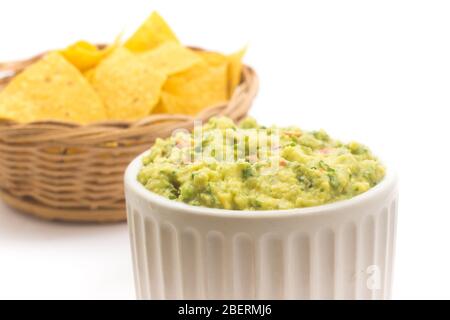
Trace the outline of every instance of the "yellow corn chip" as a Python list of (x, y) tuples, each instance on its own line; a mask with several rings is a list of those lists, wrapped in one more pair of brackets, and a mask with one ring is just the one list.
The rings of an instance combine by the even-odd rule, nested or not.
[(195, 51), (195, 53), (199, 56), (206, 62), (210, 65), (215, 66), (226, 64), (228, 64), (228, 60), (227, 56), (217, 52), (207, 51)]
[(152, 49), (164, 43), (169, 41), (179, 43), (179, 41), (176, 36), (161, 16), (157, 12), (153, 12), (150, 16), (138, 29), (130, 38), (126, 41), (124, 46), (131, 51), (136, 52), (140, 52)]
[(187, 114), (194, 115), (207, 107), (213, 106), (224, 102), (228, 100), (227, 89), (227, 65), (225, 64), (214, 66), (202, 61), (186, 71), (169, 77), (163, 88), (160, 105), (156, 111), (161, 112), (166, 112), (172, 114)]
[(0, 118), (6, 118), (22, 122), (26, 122), (42, 120), (58, 120), (85, 123), (106, 119), (105, 109), (99, 97), (81, 73), (59, 53), (53, 52), (36, 62), (14, 78), (6, 88), (0, 92)]
[(100, 49), (96, 46), (88, 42), (84, 41), (79, 41), (62, 50), (61, 49), (61, 54), (70, 62), (75, 66), (82, 72), (94, 67), (103, 59), (116, 48), (118, 44), (117, 40), (116, 43), (103, 49)]
[(228, 74), (229, 82), (229, 91), (228, 93), (230, 97), (232, 96), (237, 86), (240, 84), (242, 72), (242, 60), (246, 52), (247, 48), (245, 47), (239, 51), (230, 55), (227, 57), (229, 62)]
[(95, 72), (95, 68), (90, 68), (92, 69), (89, 69), (84, 72), (83, 73), (84, 76), (90, 83), (92, 79)]
[(153, 110), (152, 109), (152, 114), (156, 114), (169, 113), (165, 106), (164, 105), (162, 99), (163, 94), (164, 96), (164, 92), (161, 92), (161, 96), (160, 100)]
[(91, 82), (106, 106), (107, 114), (110, 119), (123, 120), (134, 120), (148, 115), (153, 109), (159, 100), (160, 96), (161, 88), (167, 77), (151, 67), (146, 65), (135, 55), (124, 48), (118, 48), (110, 55), (98, 65), (91, 77)]
[(167, 42), (152, 50), (143, 53), (139, 55), (140, 59), (147, 65), (150, 66), (167, 75), (171, 75), (185, 70), (200, 62), (201, 58), (197, 54), (175, 42)]
[(36, 109), (35, 105), (28, 99), (27, 99), (22, 95), (17, 92), (13, 93), (7, 92), (11, 89), (8, 89), (8, 91), (4, 90), (3, 92), (0, 92), (0, 119), (14, 120), (15, 121), (24, 123), (33, 121), (42, 120), (37, 118), (37, 115), (35, 115)]
[(197, 52), (209, 65), (218, 66), (218, 65), (227, 64), (228, 74), (228, 94), (229, 98), (230, 98), (239, 84), (241, 79), (242, 67), (242, 59), (246, 52), (246, 48), (239, 51), (228, 56), (217, 52), (201, 51)]

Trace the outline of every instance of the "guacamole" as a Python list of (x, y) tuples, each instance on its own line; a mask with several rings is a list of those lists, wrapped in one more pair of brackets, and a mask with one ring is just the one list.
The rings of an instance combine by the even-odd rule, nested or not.
[(191, 205), (234, 210), (280, 210), (315, 206), (351, 198), (368, 190), (380, 182), (386, 173), (383, 165), (373, 156), (368, 148), (356, 142), (344, 143), (333, 139), (324, 131), (304, 131), (296, 127), (277, 128), (260, 126), (251, 118), (244, 119), (238, 126), (229, 118), (212, 118), (208, 123), (194, 129), (193, 133), (179, 132), (166, 139), (158, 139), (143, 160), (143, 166), (138, 175), (137, 180), (149, 190), (165, 197)]

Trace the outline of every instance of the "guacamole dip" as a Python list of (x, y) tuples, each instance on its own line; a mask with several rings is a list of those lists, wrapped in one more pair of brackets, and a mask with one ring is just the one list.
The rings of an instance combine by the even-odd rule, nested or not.
[(143, 166), (138, 175), (137, 180), (148, 189), (162, 196), (191, 205), (234, 210), (277, 210), (315, 206), (350, 198), (366, 191), (381, 181), (386, 173), (384, 167), (371, 153), (367, 147), (355, 142), (345, 144), (333, 139), (324, 131), (304, 131), (296, 127), (281, 128), (260, 126), (251, 118), (244, 119), (238, 126), (229, 118), (213, 118), (201, 127), (195, 128), (193, 133), (179, 132), (166, 139), (158, 139), (143, 160)]

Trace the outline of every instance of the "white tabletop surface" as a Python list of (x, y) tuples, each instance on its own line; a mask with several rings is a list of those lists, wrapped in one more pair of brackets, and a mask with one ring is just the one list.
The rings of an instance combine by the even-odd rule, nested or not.
[(127, 227), (126, 223), (106, 224), (73, 224), (43, 221), (14, 211), (0, 202), (0, 299), (13, 299), (17, 298), (34, 299), (134, 299), (134, 293), (132, 269)]
[[(450, 204), (449, 200), (450, 170), (450, 125), (450, 3), (446, 1), (384, 0), (374, 1), (303, 1), (281, 0), (273, 1), (209, 0), (113, 1), (4, 0), (1, 5), (3, 15), (0, 21), (0, 61), (26, 57), (48, 48), (60, 47), (81, 38), (99, 42), (112, 41), (121, 30), (127, 34), (155, 8), (169, 21), (184, 43), (230, 52), (248, 43), (249, 49), (245, 61), (255, 67), (261, 79), (260, 93), (251, 113), (262, 123), (283, 125), (292, 124), (309, 129), (325, 128), (332, 136), (356, 139), (369, 145), (398, 169), (401, 178), (397, 250), (393, 298), (450, 298), (450, 258), (448, 247), (450, 243)], [(126, 224), (97, 225), (67, 224), (42, 221), (16, 212), (0, 203), (0, 298), (113, 298), (134, 299), (130, 253)]]

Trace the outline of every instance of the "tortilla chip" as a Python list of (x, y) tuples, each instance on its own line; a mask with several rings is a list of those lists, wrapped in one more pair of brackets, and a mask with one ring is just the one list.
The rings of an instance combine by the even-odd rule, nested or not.
[(167, 75), (170, 75), (181, 72), (200, 62), (201, 58), (195, 53), (179, 44), (172, 42), (168, 42), (154, 49), (146, 52), (139, 55), (140, 59), (146, 64)]
[(86, 123), (106, 119), (105, 109), (99, 97), (81, 73), (59, 53), (54, 52), (47, 55), (16, 76), (4, 90), (0, 92), (0, 118), (6, 118), (21, 122), (28, 122), (42, 120), (51, 120), (72, 121), (80, 123)]
[(126, 41), (124, 46), (128, 49), (133, 52), (141, 52), (155, 48), (162, 44), (166, 42), (172, 42), (179, 43), (179, 41), (174, 33), (168, 25), (164, 20), (157, 12), (153, 12), (147, 19), (130, 38)]
[(162, 86), (166, 80), (166, 76), (149, 66), (144, 64), (140, 59), (125, 48), (118, 48), (109, 56), (98, 65), (91, 77), (91, 82), (103, 101), (106, 107), (108, 118), (116, 120), (135, 120), (143, 117), (149, 114), (153, 109), (159, 100)]
[(197, 52), (209, 65), (218, 66), (223, 64), (227, 64), (228, 89), (227, 94), (230, 99), (236, 88), (240, 83), (241, 79), (242, 67), (242, 59), (246, 52), (246, 48), (244, 48), (239, 51), (228, 56), (217, 52), (201, 51)]
[(90, 68), (92, 69), (89, 69), (84, 72), (83, 71), (83, 75), (90, 83), (92, 79), (95, 72), (95, 68)]
[(156, 111), (160, 112), (164, 112), (172, 114), (185, 114), (194, 115), (205, 108), (223, 103), (228, 100), (227, 89), (227, 65), (225, 64), (214, 66), (209, 64), (205, 61), (202, 61), (193, 67), (184, 72), (171, 76), (164, 85), (160, 105)]
[(69, 46), (65, 49), (60, 51), (63, 56), (71, 63), (83, 72), (94, 67), (103, 59), (115, 49), (118, 45), (118, 39), (114, 44), (104, 48), (100, 49), (96, 46), (88, 42), (84, 41), (79, 41)]
[(247, 50), (247, 47), (244, 47), (244, 48), (237, 52), (232, 54), (227, 57), (229, 62), (228, 74), (229, 82), (229, 91), (228, 93), (230, 97), (232, 96), (236, 88), (240, 83), (241, 82), (242, 70), (242, 60)]
[(160, 100), (153, 110), (152, 109), (152, 114), (158, 114), (169, 113), (164, 104), (162, 100), (162, 96), (164, 95), (164, 92), (161, 92), (161, 96)]
[(195, 53), (199, 56), (206, 62), (210, 65), (213, 66), (217, 66), (225, 64), (228, 64), (228, 58), (224, 55), (220, 53), (216, 52), (208, 51), (195, 51)]
[(34, 113), (36, 108), (34, 104), (29, 100), (24, 97), (18, 93), (7, 93), (6, 90), (0, 93), (0, 119), (12, 120), (23, 123), (40, 120), (44, 119), (38, 119)]

